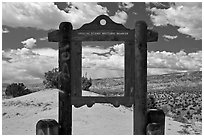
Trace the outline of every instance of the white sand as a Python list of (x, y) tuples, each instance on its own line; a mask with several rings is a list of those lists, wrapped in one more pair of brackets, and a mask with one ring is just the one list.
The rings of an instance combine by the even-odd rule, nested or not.
[[(24, 96), (11, 99), (7, 99), (3, 100), (2, 115), (3, 113), (2, 123), (3, 135), (35, 135), (36, 123), (41, 119), (53, 119), (58, 120), (58, 90), (46, 90), (34, 93)], [(122, 106), (115, 108), (111, 105), (107, 104), (95, 104), (93, 107), (89, 108), (85, 106), (78, 108), (73, 107), (73, 135), (88, 135), (90, 134), (95, 135), (129, 135), (133, 134), (133, 113), (128, 109)], [(181, 133), (177, 132), (182, 130), (181, 123), (174, 121), (170, 118), (166, 116), (166, 128), (165, 133), (168, 135), (176, 135)], [(89, 94), (95, 95), (94, 93), (84, 92), (84, 95), (91, 95)]]

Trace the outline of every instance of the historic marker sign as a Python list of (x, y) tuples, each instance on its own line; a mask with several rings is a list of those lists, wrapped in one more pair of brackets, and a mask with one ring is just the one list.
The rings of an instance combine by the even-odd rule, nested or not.
[[(61, 22), (59, 29), (48, 34), (48, 40), (51, 42), (59, 42), (59, 68), (60, 72), (59, 79), (59, 87), (63, 92), (59, 92), (59, 123), (61, 127), (59, 131), (60, 134), (71, 134), (72, 122), (72, 104), (76, 107), (80, 107), (84, 105), (90, 107), (94, 105), (94, 103), (108, 103), (112, 104), (116, 107), (123, 105), (129, 107), (134, 106), (134, 134), (145, 134), (146, 126), (146, 120), (145, 116), (146, 112), (146, 106), (147, 84), (146, 75), (147, 77), (147, 42), (157, 41), (158, 37), (158, 33), (147, 29), (146, 23), (142, 21), (136, 22), (135, 29), (130, 30), (126, 28), (121, 24), (116, 23), (111, 20), (108, 16), (104, 15), (100, 15), (90, 23), (84, 24), (81, 28), (74, 30), (72, 28), (72, 24), (68, 22)], [(82, 96), (81, 83), (82, 55), (82, 41), (124, 41), (125, 45), (125, 92), (124, 96), (120, 97), (92, 97)]]

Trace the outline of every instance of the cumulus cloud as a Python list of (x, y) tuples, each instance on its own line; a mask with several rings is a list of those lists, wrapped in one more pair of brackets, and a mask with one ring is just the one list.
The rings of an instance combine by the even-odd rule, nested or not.
[(192, 2), (194, 3), (184, 2), (185, 3), (177, 2), (179, 3), (170, 4), (170, 7), (165, 9), (159, 9), (156, 7), (151, 8), (147, 8), (147, 10), (151, 12), (151, 13), (150, 17), (155, 26), (165, 26), (169, 24), (170, 25), (177, 26), (180, 33), (188, 35), (198, 40), (202, 39), (202, 3), (200, 2)]
[(154, 52), (155, 51), (148, 52), (147, 65), (148, 68), (153, 69), (163, 70), (164, 72), (168, 73), (172, 71), (172, 72), (187, 71), (197, 71), (201, 70), (202, 66), (202, 51), (200, 51), (192, 53), (187, 53), (181, 50), (180, 52), (175, 53), (163, 51), (161, 52), (158, 51)]
[(58, 57), (58, 50), (57, 50), (50, 48), (36, 48), (38, 49), (33, 49), (32, 52), (36, 54), (38, 54), (42, 56), (53, 57)]
[[(83, 62), (82, 66), (84, 71), (89, 73), (94, 77), (111, 77), (124, 76), (124, 43), (120, 44), (117, 44), (110, 47), (104, 49), (104, 48), (89, 47), (89, 46), (83, 48), (82, 53), (83, 59), (82, 63)], [(148, 75), (151, 75), (158, 74), (156, 75), (165, 74), (176, 72), (180, 72), (197, 71), (201, 70), (202, 66), (202, 51), (195, 52), (191, 53), (186, 53), (185, 51), (181, 50), (181, 51), (176, 53), (164, 51), (160, 52), (161, 51), (154, 51), (148, 52), (147, 63), (148, 71)]]
[(83, 59), (82, 61), (83, 73), (88, 72), (88, 75), (91, 75), (92, 78), (114, 77), (119, 77), (124, 76), (123, 72), (124, 66), (124, 43), (120, 44), (117, 44), (110, 47), (104, 48), (97, 47), (93, 47), (87, 46), (83, 47), (82, 51), (82, 55)]
[[(70, 22), (72, 23), (74, 28), (76, 29), (80, 27), (85, 23), (91, 22), (93, 19), (99, 15), (103, 14), (108, 15), (108, 11), (107, 8), (103, 7), (95, 2), (84, 3), (76, 2), (70, 2), (72, 3), (68, 5), (64, 12), (64, 10), (60, 10), (54, 3), (50, 3), (46, 2), (37, 3), (25, 2), (27, 3), (21, 2), (12, 3), (10, 2), (3, 2), (2, 7), (2, 24), (5, 25), (15, 27), (33, 27), (47, 30), (50, 29), (58, 29), (60, 23), (66, 21)], [(123, 11), (118, 11), (115, 15), (110, 17), (120, 23), (125, 23), (127, 18), (127, 14)]]
[(2, 24), (14, 27), (34, 27), (44, 29), (56, 28), (56, 26), (64, 19), (62, 18), (66, 18), (66, 13), (65, 13), (62, 11), (58, 10), (58, 9), (54, 4), (50, 3), (44, 3), (46, 2), (39, 3), (17, 2), (13, 3), (9, 2), (3, 2), (2, 5)]
[[(3, 82), (9, 82), (7, 83), (16, 82), (30, 83), (35, 82), (42, 82), (44, 73), (53, 68), (58, 66), (58, 50), (48, 48), (38, 49), (29, 49), (24, 47), (20, 49), (4, 50), (2, 52), (2, 78)], [(120, 77), (124, 76), (124, 43), (120, 43), (106, 48), (97, 46), (95, 47), (87, 45), (83, 47), (82, 52), (82, 74), (88, 73), (88, 77), (89, 76), (93, 78), (116, 77)], [(176, 53), (164, 51), (153, 51), (146, 53), (148, 54), (147, 59), (148, 75), (159, 74), (165, 74), (175, 72), (179, 72), (198, 71), (202, 69), (202, 51), (199, 51), (191, 53), (187, 53), (181, 50), (181, 51)]]
[(110, 17), (111, 19), (117, 23), (125, 24), (128, 17), (127, 13), (124, 11), (120, 11), (118, 10), (115, 14), (115, 15)]
[(162, 36), (165, 38), (171, 40), (176, 39), (178, 36), (164, 35)]
[(134, 6), (135, 5), (131, 2), (119, 2), (118, 7), (119, 5), (119, 8), (124, 10), (128, 10)]
[(6, 83), (18, 82), (29, 83), (38, 82), (36, 83), (42, 82), (44, 75), (44, 73), (50, 70), (58, 65), (58, 57), (53, 55), (52, 57), (39, 54), (34, 52), (30, 49), (24, 48), (20, 48), (22, 49), (18, 49), (14, 50), (15, 49), (4, 51), (3, 49), (2, 53), (2, 57), (4, 58), (8, 58), (10, 60), (2, 60), (2, 81)]
[(31, 49), (36, 46), (36, 39), (32, 38), (30, 38), (26, 40), (21, 42), (25, 48), (30, 49)]

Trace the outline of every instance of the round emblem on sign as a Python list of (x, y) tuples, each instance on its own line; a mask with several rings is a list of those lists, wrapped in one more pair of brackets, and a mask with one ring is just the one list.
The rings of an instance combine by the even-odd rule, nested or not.
[(101, 20), (100, 21), (101, 26), (102, 25), (106, 25), (106, 21), (107, 20), (103, 19)]

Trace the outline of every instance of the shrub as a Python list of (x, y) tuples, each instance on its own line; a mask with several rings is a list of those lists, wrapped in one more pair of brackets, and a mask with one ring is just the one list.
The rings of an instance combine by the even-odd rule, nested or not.
[[(58, 80), (59, 70), (58, 68), (54, 68), (50, 71), (44, 73), (46, 74), (44, 74), (45, 80), (43, 81), (43, 85), (44, 84), (46, 88), (58, 88)], [(86, 90), (89, 91), (89, 87), (90, 88), (92, 84), (92, 80), (90, 77), (88, 80), (87, 75), (87, 74), (81, 78), (82, 86), (82, 90)]]
[(156, 109), (157, 107), (156, 108), (156, 103), (155, 99), (153, 95), (148, 95), (147, 98), (147, 108), (150, 109)]
[(11, 83), (13, 84), (8, 85), (6, 89), (5, 93), (7, 96), (11, 96), (15, 97), (22, 96), (27, 94), (32, 93), (29, 89), (27, 89), (25, 85), (22, 83), (17, 83), (19, 84), (15, 83)]
[(46, 88), (57, 88), (58, 86), (58, 82), (57, 78), (59, 73), (59, 69), (57, 68), (53, 68), (51, 71), (45, 72), (44, 77), (45, 77), (45, 81), (44, 79), (43, 84), (44, 84)]
[(82, 79), (82, 90), (90, 91), (89, 90), (89, 89), (92, 85), (92, 79), (90, 77), (89, 79), (85, 76), (83, 76)]

